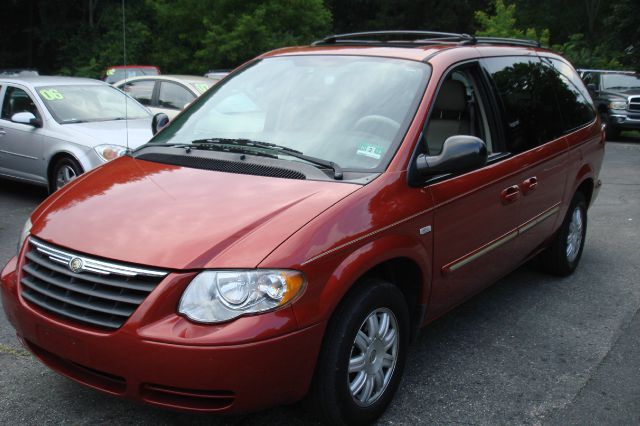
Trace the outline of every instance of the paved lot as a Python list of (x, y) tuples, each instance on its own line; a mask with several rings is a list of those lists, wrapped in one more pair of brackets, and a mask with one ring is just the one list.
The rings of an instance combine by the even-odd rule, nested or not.
[[(608, 144), (602, 178), (604, 184), (598, 200), (589, 213), (588, 237), (581, 264), (573, 276), (563, 279), (549, 277), (525, 266), (424, 330), (412, 348), (403, 383), (395, 399), (380, 424), (639, 424), (640, 417), (640, 141)], [(0, 424), (145, 424), (154, 425), (184, 423), (197, 424), (314, 424), (297, 404), (239, 418), (216, 418), (172, 413), (119, 400), (85, 388), (57, 375), (44, 367), (21, 348), (4, 316), (0, 314)], [(13, 254), (20, 230), (28, 214), (46, 196), (41, 190), (0, 180), (0, 262), (3, 266)]]

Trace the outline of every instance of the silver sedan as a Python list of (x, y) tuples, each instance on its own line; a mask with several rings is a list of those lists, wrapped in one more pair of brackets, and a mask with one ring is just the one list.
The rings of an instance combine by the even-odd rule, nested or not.
[(151, 113), (133, 99), (107, 84), (99, 81), (85, 78), (35, 76), (28, 77), (0, 78), (0, 177), (29, 182), (48, 187), (51, 193), (82, 173), (105, 163), (146, 142), (151, 136)]

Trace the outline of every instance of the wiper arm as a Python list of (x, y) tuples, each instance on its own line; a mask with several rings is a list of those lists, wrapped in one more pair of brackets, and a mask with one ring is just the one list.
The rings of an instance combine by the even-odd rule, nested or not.
[(186, 153), (190, 153), (192, 149), (196, 150), (200, 149), (207, 150), (216, 150), (228, 152), (232, 152), (244, 154), (250, 152), (251, 154), (270, 158), (277, 159), (277, 155), (274, 155), (245, 149), (241, 146), (236, 146), (226, 147), (193, 141), (195, 143), (147, 143), (137, 148), (136, 152), (144, 148), (153, 147), (178, 148), (184, 149)]
[(343, 176), (343, 172), (340, 166), (334, 162), (306, 155), (300, 151), (287, 147), (271, 143), (238, 138), (239, 139), (223, 138), (211, 138), (192, 141), (195, 144), (226, 144), (250, 147), (269, 149), (274, 151), (281, 152), (286, 155), (301, 159), (310, 163), (327, 168), (333, 169), (334, 179), (338, 180), (342, 180)]

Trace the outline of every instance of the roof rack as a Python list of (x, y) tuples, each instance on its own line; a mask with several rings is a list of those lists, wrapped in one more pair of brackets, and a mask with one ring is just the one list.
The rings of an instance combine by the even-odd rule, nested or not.
[[(380, 45), (409, 46), (413, 47), (421, 45), (455, 43), (463, 45), (486, 44), (501, 44), (534, 47), (540, 47), (540, 42), (532, 40), (492, 37), (478, 37), (463, 33), (455, 33), (428, 31), (418, 31), (394, 30), (392, 31), (382, 31), (360, 32), (335, 35), (328, 36), (321, 40), (316, 41), (311, 44), (314, 46), (329, 45), (333, 44), (362, 45)], [(390, 37), (398, 37), (399, 39), (390, 39)]]

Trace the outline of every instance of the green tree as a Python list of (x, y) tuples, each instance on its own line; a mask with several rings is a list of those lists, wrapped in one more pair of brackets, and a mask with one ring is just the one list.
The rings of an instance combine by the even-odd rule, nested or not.
[(533, 28), (528, 28), (523, 30), (516, 27), (516, 4), (507, 5), (501, 0), (495, 0), (493, 4), (495, 10), (493, 16), (483, 11), (478, 11), (474, 14), (480, 30), (476, 31), (476, 35), (481, 36), (503, 37), (510, 38), (533, 39), (538, 41), (543, 45), (548, 45), (550, 33), (548, 29), (537, 31)]
[(331, 15), (322, 0), (293, 0), (281, 1), (275, 0), (238, 2), (231, 0), (147, 0), (146, 4), (150, 6), (153, 11), (157, 27), (152, 57), (154, 63), (171, 72), (186, 72), (200, 74), (212, 68), (232, 68), (257, 55), (269, 50), (281, 47), (308, 43), (329, 33), (331, 28)]

